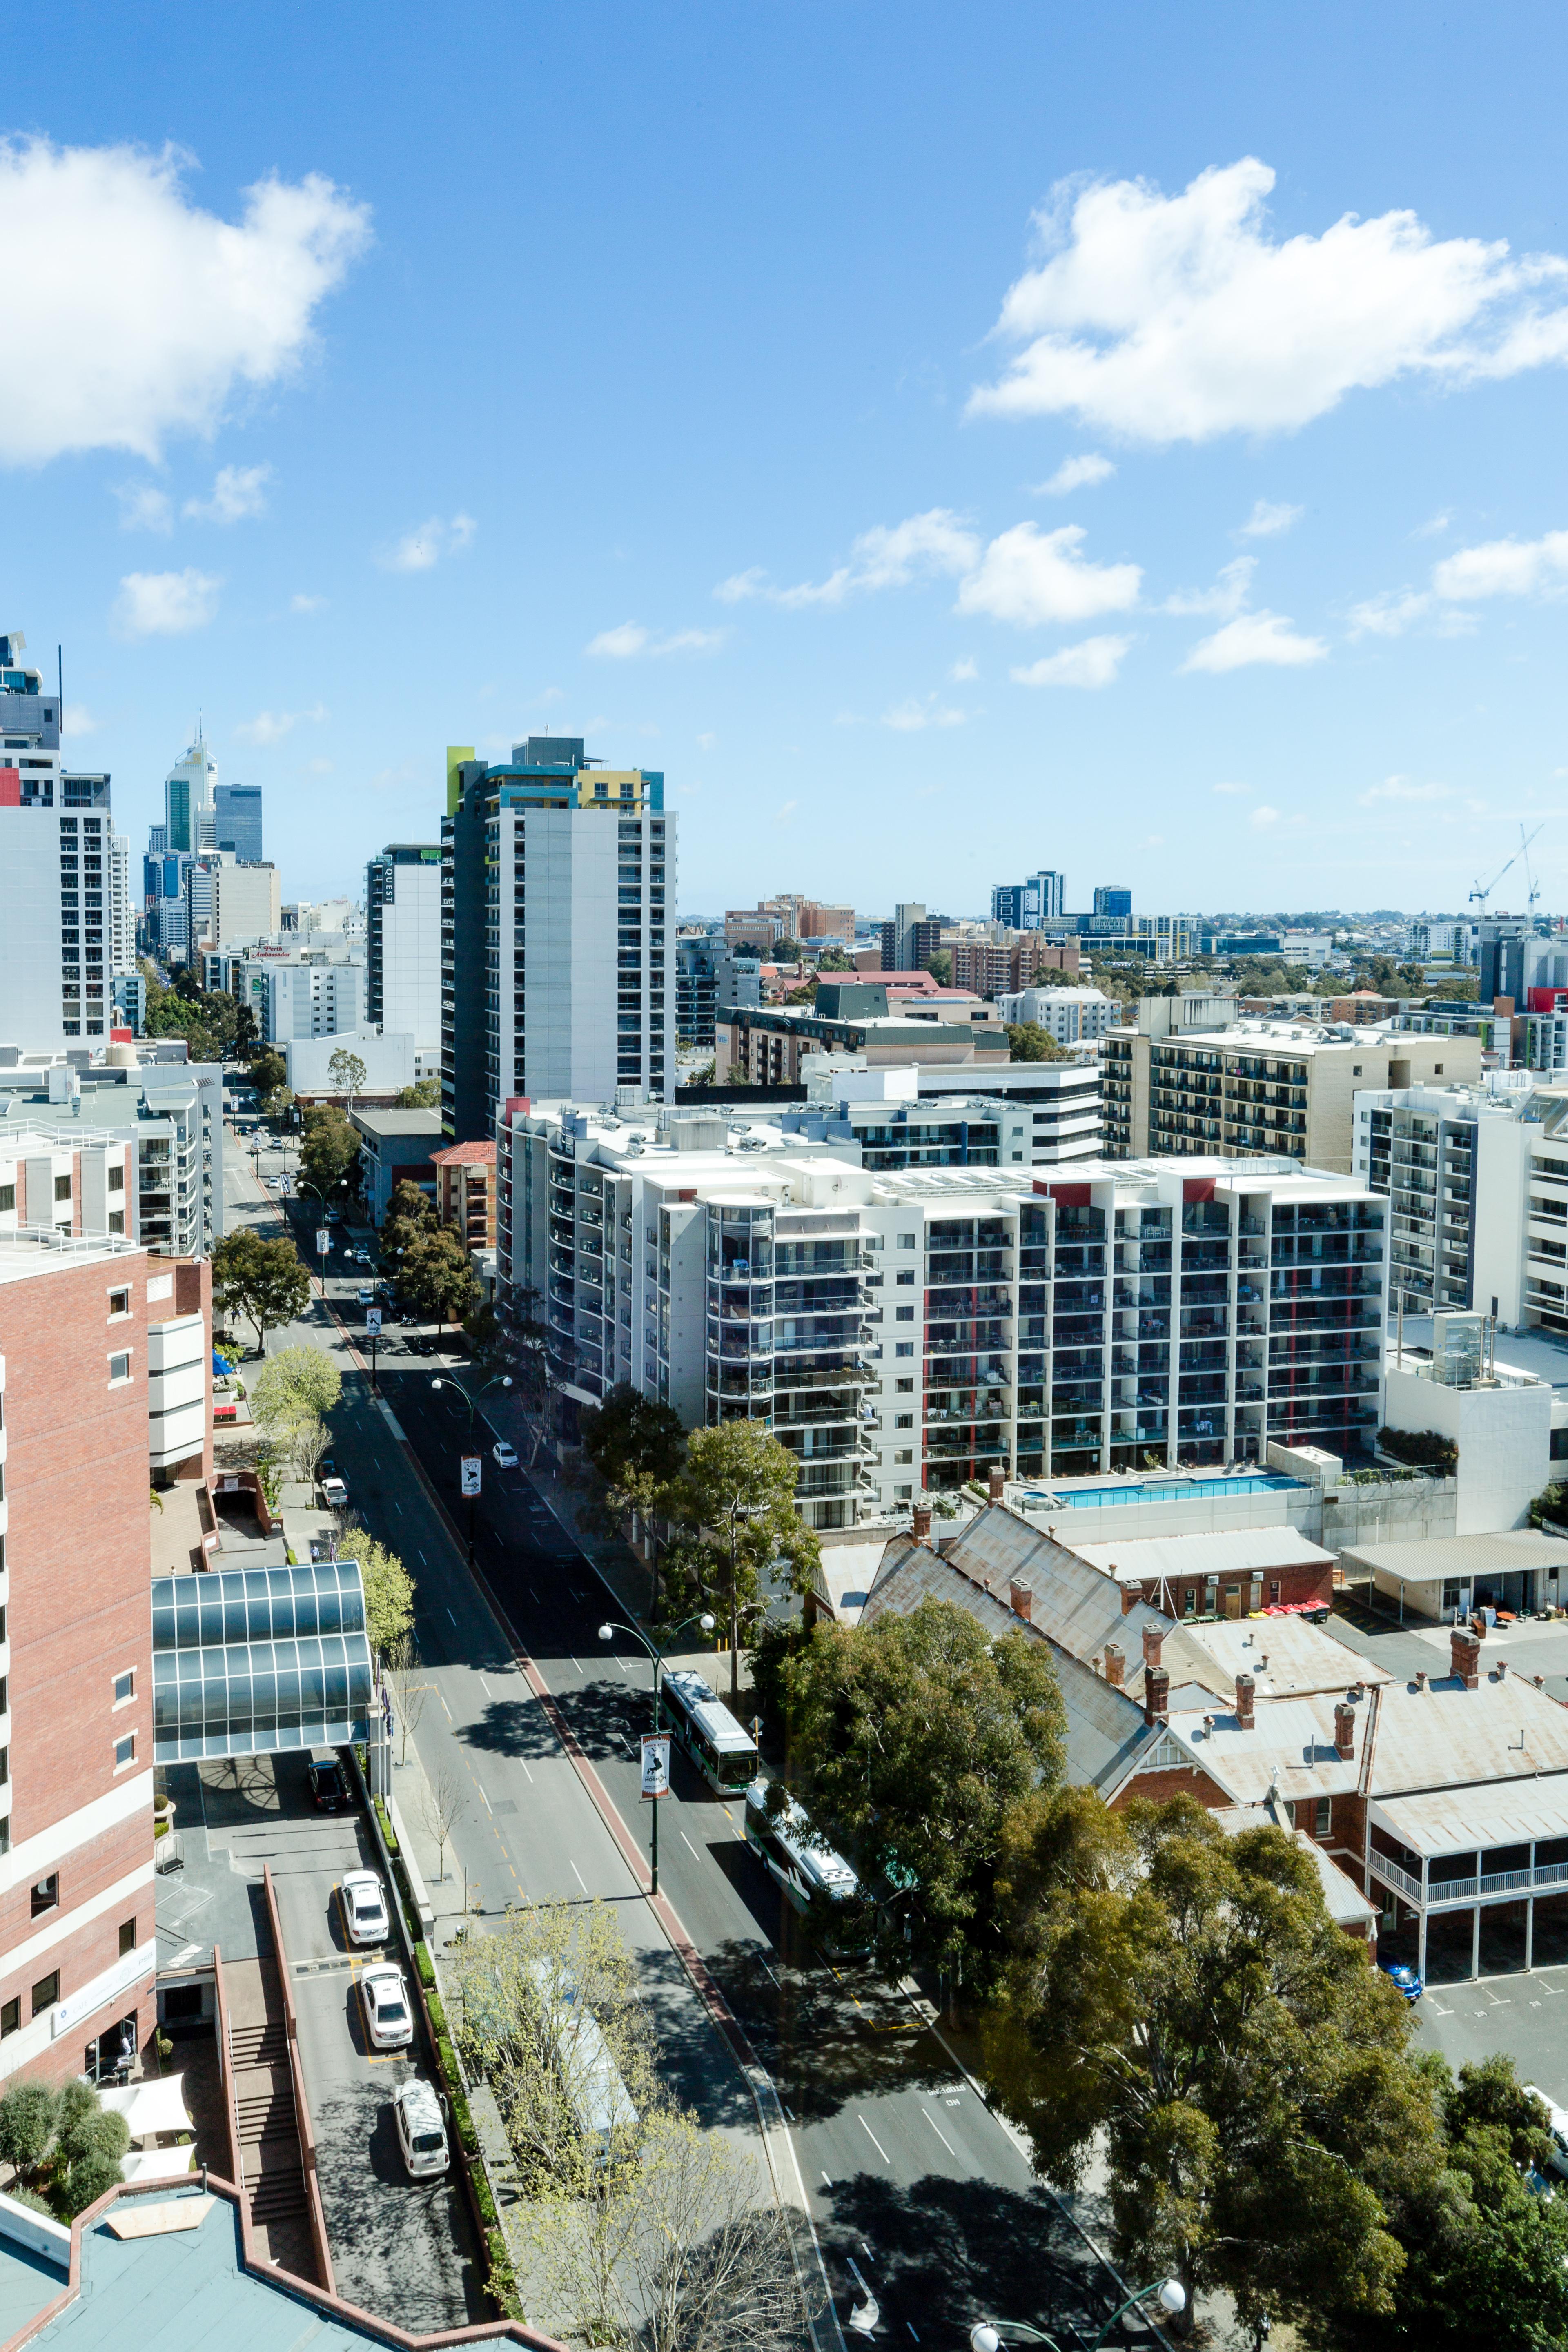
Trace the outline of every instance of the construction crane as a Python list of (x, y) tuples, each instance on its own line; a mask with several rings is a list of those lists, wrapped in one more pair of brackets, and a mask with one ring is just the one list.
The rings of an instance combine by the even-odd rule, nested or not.
[[(1521, 847), (1514, 851), (1489, 884), (1483, 887), (1477, 883), (1468, 895), (1469, 903), (1479, 903), (1484, 916), (1491, 894), (1521, 856), (1525, 856), (1527, 877), (1529, 874), (1528, 848), (1544, 828), (1544, 820), (1527, 837), (1521, 824)], [(1531, 883), (1531, 908), (1540, 892)]]
[[(1520, 827), (1521, 838), (1521, 855), (1523, 858), (1528, 888), (1527, 913), (1530, 918), (1533, 918), (1537, 904), (1542, 894), (1539, 883), (1535, 880), (1528, 854), (1530, 842), (1535, 835), (1525, 837), (1522, 823)], [(1539, 824), (1536, 829), (1537, 835), (1542, 827)]]

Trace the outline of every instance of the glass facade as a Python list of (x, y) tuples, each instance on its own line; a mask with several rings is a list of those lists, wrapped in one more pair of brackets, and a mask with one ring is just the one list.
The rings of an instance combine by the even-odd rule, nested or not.
[(373, 1675), (360, 1570), (352, 1560), (280, 1569), (221, 1571), (153, 1580), (154, 1758), (156, 1764), (341, 1744), (368, 1738)]

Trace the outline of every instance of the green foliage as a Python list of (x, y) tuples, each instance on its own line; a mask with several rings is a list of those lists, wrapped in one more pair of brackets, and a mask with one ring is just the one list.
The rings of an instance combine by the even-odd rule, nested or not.
[(850, 956), (840, 948), (831, 946), (823, 950), (817, 958), (817, 967), (819, 973), (847, 972), (855, 969)]
[(1538, 1528), (1552, 1525), (1561, 1527), (1568, 1517), (1568, 1485), (1554, 1482), (1547, 1486), (1533, 1500), (1530, 1507), (1530, 1524)]
[(319, 1105), (304, 1113), (300, 1157), (301, 1175), (329, 1200), (353, 1191), (352, 1179), (357, 1170), (362, 1139), (348, 1117), (334, 1105)]
[(288, 1238), (265, 1239), (250, 1226), (240, 1226), (219, 1241), (213, 1251), (213, 1297), (218, 1307), (233, 1309), (253, 1325), (258, 1354), (264, 1350), (266, 1330), (288, 1323), (303, 1313), (310, 1298), (310, 1277), (292, 1244)]
[(1069, 1058), (1066, 1049), (1038, 1023), (1008, 1024), (1006, 1028), (1011, 1059), (1021, 1062), (1051, 1062)]
[(405, 1247), (397, 1276), (399, 1289), (422, 1318), (444, 1323), (462, 1323), (480, 1301), (480, 1288), (469, 1264), (467, 1247), (453, 1228), (440, 1228), (421, 1233)]
[(101, 2154), (92, 2154), (70, 2165), (59, 2190), (59, 2201), (67, 2216), (73, 2219), (110, 2191), (121, 2186), (122, 2177), (120, 2160)]
[(434, 1079), (426, 1079), (400, 1090), (395, 1099), (395, 1107), (400, 1108), (438, 1108), (440, 1102), (440, 1083)]
[(142, 968), (148, 982), (145, 1034), (150, 1037), (185, 1037), (192, 1061), (218, 1061), (237, 1051), (243, 1051), (255, 1038), (255, 1023), (250, 1009), (225, 992), (203, 992), (188, 965), (177, 968), (174, 986), (165, 986), (157, 976), (155, 967), (144, 962)]
[(480, 1299), (463, 1318), (463, 1329), (468, 1341), (470, 1359), (477, 1367), (487, 1370), (502, 1358), (503, 1336), (496, 1308), (491, 1301)]
[(924, 968), (940, 987), (950, 988), (952, 984), (952, 957), (950, 950), (942, 950), (933, 952), (928, 958)]
[(340, 1047), (329, 1057), (328, 1075), (338, 1092), (351, 1101), (364, 1087), (368, 1071), (363, 1060), (346, 1047)]
[(258, 1101), (263, 1103), (286, 1086), (287, 1071), (285, 1058), (273, 1046), (261, 1047), (249, 1062), (249, 1076), (256, 1088)]
[(1405, 2055), (1412, 2021), (1402, 1998), (1326, 1914), (1313, 1861), (1288, 1833), (1268, 1824), (1230, 1838), (1190, 1797), (1112, 1813), (1091, 1790), (1032, 1796), (1010, 1813), (996, 1887), (1009, 1954), (1002, 1997), (984, 2026), (985, 2067), (1005, 2112), (1031, 2137), (1037, 2168), (1058, 2185), (1077, 2179), (1100, 2134), (1108, 2153), (1114, 2252), (1134, 2273), (1229, 2290), (1245, 2328), (1268, 2318), (1321, 2327), (1324, 2343), (1342, 2344), (1351, 2321), (1391, 2315), (1406, 2256), (1389, 2218), (1442, 2168), (1437, 2119), (1425, 2078)]
[(58, 2151), (71, 2167), (101, 2159), (116, 2167), (130, 2145), (130, 2132), (124, 2116), (99, 2106), (95, 2099), (90, 2108), (75, 2112), (59, 2125), (57, 2134)]
[(351, 1528), (339, 1541), (339, 1555), (359, 1562), (365, 1593), (366, 1629), (372, 1647), (378, 1656), (386, 1657), (409, 1633), (413, 1625), (415, 1581), (399, 1559), (361, 1528)]
[(731, 1702), (739, 1699), (739, 1652), (742, 1640), (763, 1612), (762, 1574), (775, 1559), (787, 1562), (798, 1591), (807, 1590), (820, 1553), (816, 1536), (795, 1509), (797, 1466), (795, 1456), (760, 1423), (738, 1418), (691, 1433), (685, 1465), (667, 1491), (668, 1515), (685, 1535), (679, 1556), (700, 1598), (728, 1622)]
[(1453, 1476), (1458, 1462), (1458, 1448), (1454, 1441), (1435, 1431), (1413, 1432), (1384, 1426), (1378, 1430), (1378, 1444), (1384, 1451), (1394, 1455), (1396, 1460), (1415, 1467), (1429, 1469), (1443, 1476)]
[(432, 1202), (417, 1184), (404, 1179), (395, 1185), (379, 1234), (381, 1272), (393, 1281), (400, 1281), (402, 1270), (398, 1255), (422, 1237), (438, 1231), (438, 1221)]
[(1049, 1647), (1021, 1632), (992, 1641), (969, 1615), (951, 1603), (927, 1601), (907, 1617), (886, 1616), (868, 1628), (767, 1626), (756, 1644), (752, 1673), (765, 1719), (784, 1726), (790, 1782), (826, 1835), (844, 1840), (864, 1879), (914, 1891), (884, 1910), (877, 1925), (891, 1958), (942, 1969), (972, 1989), (994, 1976), (999, 1961), (993, 1884), (1010, 1806), (1061, 1779), (1065, 1715)]
[(254, 1420), (271, 1436), (285, 1437), (300, 1424), (311, 1419), (324, 1420), (340, 1400), (342, 1378), (335, 1361), (322, 1349), (304, 1345), (282, 1349), (272, 1355), (252, 1382), (250, 1399)]
[(25, 2176), (36, 2169), (41, 2162), (53, 2135), (59, 2102), (58, 2094), (48, 2085), (24, 2077), (13, 2081), (0, 2098), (0, 2158)]

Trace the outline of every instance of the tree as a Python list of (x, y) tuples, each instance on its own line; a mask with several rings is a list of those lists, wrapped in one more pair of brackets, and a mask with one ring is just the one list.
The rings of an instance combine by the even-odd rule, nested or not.
[(395, 1099), (395, 1107), (400, 1108), (436, 1108), (439, 1107), (440, 1097), (439, 1082), (434, 1079), (426, 1079), (400, 1090)]
[(213, 1250), (213, 1296), (218, 1307), (233, 1309), (254, 1326), (258, 1354), (265, 1352), (265, 1331), (293, 1320), (304, 1312), (310, 1296), (309, 1274), (289, 1239), (264, 1240), (252, 1227), (243, 1225), (219, 1241)]
[(405, 1179), (395, 1184), (378, 1236), (382, 1274), (402, 1286), (401, 1258), (407, 1248), (423, 1236), (438, 1231), (438, 1220), (431, 1200), (418, 1185)]
[(952, 958), (951, 950), (940, 950), (929, 955), (924, 968), (940, 987), (947, 988), (952, 986)]
[(445, 1323), (461, 1322), (479, 1302), (481, 1291), (468, 1262), (468, 1251), (458, 1233), (449, 1227), (422, 1233), (405, 1247), (399, 1263), (398, 1286), (423, 1317)]
[(486, 1370), (504, 1358), (503, 1335), (496, 1308), (492, 1301), (480, 1299), (463, 1318), (463, 1329), (468, 1341), (470, 1359), (477, 1368)]
[(1069, 1058), (1065, 1048), (1039, 1023), (1026, 1022), (1006, 1025), (1011, 1059), (1021, 1062), (1050, 1062)]
[(445, 1851), (456, 1824), (467, 1814), (465, 1787), (453, 1766), (442, 1761), (427, 1775), (421, 1802), (423, 1820), (427, 1832), (437, 1845), (437, 1882), (445, 1878)]
[(422, 1665), (413, 1633), (406, 1630), (388, 1644), (384, 1654), (384, 1675), (391, 1689), (400, 1738), (400, 1763), (406, 1764), (408, 1739), (416, 1732), (431, 1686), (424, 1678)]
[(780, 1555), (790, 1561), (797, 1586), (804, 1591), (819, 1551), (815, 1535), (800, 1517), (795, 1505), (798, 1467), (795, 1458), (761, 1423), (736, 1419), (697, 1431), (690, 1436), (685, 1467), (669, 1491), (669, 1513), (694, 1538), (688, 1553), (702, 1599), (713, 1599), (729, 1622), (731, 1703), (739, 1701), (739, 1651), (742, 1633), (760, 1612), (762, 1572)]
[(849, 971), (855, 969), (850, 957), (840, 948), (832, 945), (822, 951), (817, 959), (817, 967), (819, 973)]
[(59, 2095), (50, 2086), (30, 2078), (14, 2079), (0, 2098), (0, 2158), (10, 2164), (23, 2179), (28, 2179), (41, 2165), (53, 2136)]
[(254, 1055), (249, 1063), (249, 1076), (256, 1090), (258, 1101), (265, 1102), (286, 1085), (287, 1068), (284, 1057), (270, 1046), (265, 1046)]
[(338, 1404), (342, 1382), (337, 1364), (324, 1350), (309, 1345), (297, 1345), (277, 1350), (249, 1385), (248, 1397), (254, 1421), (269, 1435), (284, 1438), (301, 1420), (324, 1420)]
[(335, 1192), (351, 1191), (350, 1175), (356, 1170), (362, 1140), (346, 1115), (334, 1105), (323, 1105), (305, 1111), (300, 1155), (301, 1174), (330, 1200)]
[(1001, 1958), (993, 1885), (1010, 1808), (1039, 1787), (1054, 1788), (1061, 1778), (1065, 1717), (1049, 1646), (1019, 1631), (994, 1641), (968, 1614), (951, 1603), (927, 1601), (907, 1617), (885, 1616), (868, 1628), (768, 1626), (760, 1642), (752, 1671), (764, 1710), (785, 1732), (788, 1779), (815, 1819), (847, 1842), (865, 1881), (880, 1878), (910, 1898), (877, 1923), (884, 1943), (895, 1939), (904, 1966), (925, 1963), (973, 1987), (994, 1977)]
[(351, 1106), (356, 1095), (363, 1089), (367, 1075), (366, 1066), (362, 1058), (345, 1047), (340, 1047), (331, 1055), (328, 1066), (328, 1074), (337, 1090)]
[(411, 1636), (414, 1619), (415, 1581), (397, 1556), (372, 1538), (364, 1528), (353, 1527), (339, 1538), (339, 1556), (359, 1563), (365, 1594), (366, 1631), (374, 1652), (383, 1659), (396, 1654), (400, 1644)]
[(1327, 1915), (1313, 1862), (1289, 1834), (1268, 1824), (1231, 1837), (1188, 1796), (1112, 1813), (1091, 1790), (1032, 1795), (1009, 1813), (996, 1885), (1009, 1954), (1002, 1997), (984, 2026), (985, 2067), (1005, 2111), (1031, 2137), (1036, 2168), (1058, 2186), (1078, 2179), (1099, 2134), (1108, 2148), (1113, 2244), (1119, 2260), (1142, 2277), (1174, 2273), (1188, 2289), (1227, 2288), (1247, 2327), (1282, 2318), (1323, 2327), (1335, 2343), (1351, 2316), (1390, 2313), (1405, 2258), (1386, 2210), (1436, 2178), (1441, 2155), (1430, 2096), (1405, 2053), (1411, 2021), (1403, 1999)]
[(299, 1479), (313, 1486), (321, 1462), (331, 1442), (330, 1433), (325, 1424), (313, 1414), (308, 1413), (290, 1423), (288, 1440), (290, 1456)]
[(656, 1514), (668, 1510), (670, 1490), (687, 1458), (687, 1437), (679, 1415), (672, 1408), (647, 1396), (628, 1383), (618, 1383), (606, 1393), (601, 1408), (585, 1410), (580, 1417), (581, 1440), (589, 1462), (605, 1482), (607, 1505), (630, 1539), (636, 1519), (647, 1527), (650, 1572), (650, 1619), (658, 1614), (658, 1579), (657, 1540), (650, 1523)]

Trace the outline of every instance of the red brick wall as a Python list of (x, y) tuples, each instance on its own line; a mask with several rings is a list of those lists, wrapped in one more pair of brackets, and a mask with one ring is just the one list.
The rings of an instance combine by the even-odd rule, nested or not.
[(1137, 1773), (1111, 1801), (1112, 1809), (1121, 1809), (1136, 1798), (1160, 1804), (1179, 1794), (1191, 1795), (1207, 1809), (1217, 1810), (1230, 1806), (1235, 1801), (1201, 1769), (1194, 1764)]
[[(134, 1920), (136, 1945), (151, 1943), (154, 1934), (154, 1886), (151, 1878), (32, 1958), (13, 1965), (0, 1957), (0, 2009), (14, 1998), (18, 2000), (20, 2029), (32, 2025), (32, 1989), (52, 1972), (58, 1971), (62, 2000), (118, 1963), (121, 1926)], [(149, 1858), (151, 1833), (149, 1821), (140, 1813), (73, 1851), (59, 1861), (60, 1901), (58, 1908), (32, 1916), (30, 1882), (0, 1895), (0, 1956), (8, 1954), (130, 1874)], [(44, 2053), (26, 2062), (26, 2074), (58, 2083), (82, 2072), (86, 2044), (134, 2010), (138, 2019), (138, 2047), (152, 2034), (155, 2010), (155, 1975), (151, 1969), (145, 1977), (59, 2034)], [(0, 2070), (6, 2064), (6, 2042), (0, 2039)]]

